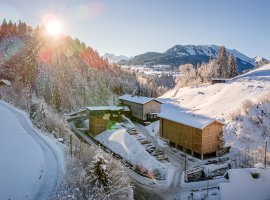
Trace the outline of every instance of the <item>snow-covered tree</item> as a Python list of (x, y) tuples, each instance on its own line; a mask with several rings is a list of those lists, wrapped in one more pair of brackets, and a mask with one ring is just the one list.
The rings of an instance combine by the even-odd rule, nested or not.
[(179, 87), (188, 86), (186, 85), (191, 85), (197, 82), (197, 69), (191, 64), (183, 64), (185, 65), (180, 65), (179, 70), (180, 74), (178, 78), (176, 80), (178, 88)]
[(233, 53), (231, 53), (229, 57), (228, 63), (229, 67), (230, 70), (228, 71), (230, 72), (229, 77), (230, 78), (237, 76), (239, 74), (237, 66), (236, 60)]
[(219, 51), (217, 63), (218, 63), (217, 76), (217, 78), (228, 78), (229, 74), (228, 57), (227, 58), (226, 48), (223, 46), (222, 46)]

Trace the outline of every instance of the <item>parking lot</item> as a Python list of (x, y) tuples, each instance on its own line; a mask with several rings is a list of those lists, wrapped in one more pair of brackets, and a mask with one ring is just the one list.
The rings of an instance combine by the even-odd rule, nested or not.
[(132, 128), (126, 131), (132, 136), (136, 138), (144, 147), (147, 152), (151, 155), (155, 157), (158, 161), (169, 162), (170, 162), (167, 156), (165, 155), (163, 150), (159, 149), (155, 146), (154, 145), (151, 141), (146, 138), (143, 134), (139, 133), (138, 132), (135, 128)]

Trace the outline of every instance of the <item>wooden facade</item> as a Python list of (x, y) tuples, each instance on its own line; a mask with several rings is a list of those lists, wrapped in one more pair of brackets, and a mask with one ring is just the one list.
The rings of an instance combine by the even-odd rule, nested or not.
[(98, 134), (106, 130), (107, 125), (109, 122), (109, 120), (107, 119), (103, 119), (102, 117), (98, 116), (89, 116), (89, 128), (90, 134), (94, 137)]
[(216, 78), (212, 78), (211, 81), (212, 86), (214, 84), (220, 83), (224, 83), (229, 79)]
[(205, 154), (209, 154), (216, 153), (220, 148), (221, 143), (222, 131), (223, 124), (219, 122), (215, 121), (209, 124), (202, 128), (197, 128), (176, 122), (166, 119), (160, 117), (160, 136), (165, 139), (169, 141), (171, 145), (181, 150), (188, 151), (193, 155), (195, 154), (201, 157), (202, 160)]
[(158, 119), (157, 114), (160, 113), (160, 108), (161, 102), (155, 99), (145, 97), (141, 97), (135, 96), (133, 99), (133, 96), (129, 95), (123, 95), (128, 97), (129, 98), (124, 98), (120, 97), (121, 105), (124, 105), (129, 107), (131, 111), (131, 114), (132, 118), (140, 122), (143, 122), (147, 120), (152, 121), (156, 119), (157, 120)]
[(89, 131), (90, 135), (94, 137), (98, 134), (106, 130), (110, 122), (121, 122), (122, 120), (121, 114), (122, 115), (124, 115), (128, 117), (130, 116), (130, 111), (128, 107), (107, 106), (100, 106), (98, 107), (87, 107), (86, 110), (88, 110), (89, 122)]

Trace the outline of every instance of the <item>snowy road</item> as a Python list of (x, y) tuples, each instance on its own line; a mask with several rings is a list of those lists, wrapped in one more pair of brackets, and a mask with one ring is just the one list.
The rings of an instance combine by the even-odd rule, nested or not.
[(55, 139), (50, 138), (38, 132), (32, 125), (27, 115), (23, 112), (15, 108), (4, 102), (0, 101), (0, 180), (0, 199), (10, 199), (14, 200), (19, 199), (45, 199), (53, 192), (64, 169), (64, 155), (63, 150)]

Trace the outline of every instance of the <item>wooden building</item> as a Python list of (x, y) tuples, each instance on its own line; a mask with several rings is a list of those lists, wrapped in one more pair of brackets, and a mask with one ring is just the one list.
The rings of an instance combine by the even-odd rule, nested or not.
[(10, 86), (11, 85), (10, 81), (4, 79), (0, 79), (0, 86)]
[(128, 117), (130, 116), (130, 111), (128, 107), (126, 106), (122, 107), (118, 106), (100, 106), (96, 107), (86, 107), (86, 110), (88, 110), (89, 120), (89, 131), (90, 135), (94, 137), (95, 136), (100, 133), (106, 130), (111, 122), (121, 122), (122, 120), (121, 114), (122, 116), (122, 114)]
[(172, 110), (167, 110), (159, 114), (160, 120), (160, 136), (169, 142), (171, 146), (175, 147), (183, 151), (185, 151), (193, 156), (203, 159), (205, 155), (212, 155), (217, 156), (222, 144), (222, 127), (225, 125), (216, 120), (203, 116), (184, 112)]
[(229, 79), (217, 78), (213, 78), (212, 77), (211, 82), (212, 85), (218, 83), (224, 83)]
[(125, 94), (125, 95), (119, 97), (120, 102), (121, 100), (121, 105), (127, 106), (129, 107), (131, 111), (131, 115), (133, 119), (139, 122), (151, 121), (155, 121), (159, 119), (158, 118), (157, 116), (160, 112), (160, 105), (163, 103), (157, 100), (157, 99), (139, 96), (137, 96)]

